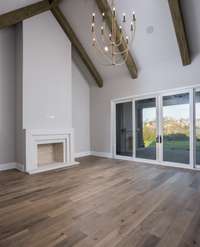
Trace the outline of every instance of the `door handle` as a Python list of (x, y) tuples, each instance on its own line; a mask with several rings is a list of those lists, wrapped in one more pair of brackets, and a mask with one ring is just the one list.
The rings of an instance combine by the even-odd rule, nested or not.
[(162, 143), (162, 136), (158, 135), (156, 138), (156, 143)]

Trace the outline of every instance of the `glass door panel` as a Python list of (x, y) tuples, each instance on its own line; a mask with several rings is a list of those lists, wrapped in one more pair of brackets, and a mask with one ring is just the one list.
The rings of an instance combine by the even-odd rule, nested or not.
[(199, 165), (200, 165), (200, 91), (197, 91), (195, 94), (195, 108), (196, 106), (195, 110), (196, 114), (195, 118), (196, 120), (195, 119), (196, 125), (196, 164)]
[(156, 98), (150, 98), (148, 99), (144, 99), (135, 101), (135, 117), (136, 139), (136, 149), (135, 147), (136, 154), (136, 158), (140, 158), (147, 159), (156, 160), (157, 157), (156, 152), (156, 147), (157, 125), (157, 117), (156, 102)]
[(120, 103), (116, 104), (116, 155), (125, 156), (133, 156), (133, 128), (132, 109), (132, 102), (126, 102), (124, 103)]
[(190, 164), (190, 112), (189, 97), (189, 93), (180, 94), (165, 96), (163, 96), (162, 100), (163, 124), (162, 122), (163, 134), (163, 160), (169, 162), (185, 164)]

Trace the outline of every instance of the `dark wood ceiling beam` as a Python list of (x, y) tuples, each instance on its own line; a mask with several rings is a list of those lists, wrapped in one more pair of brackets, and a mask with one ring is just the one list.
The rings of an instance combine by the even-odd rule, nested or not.
[(99, 73), (92, 62), (84, 48), (73, 30), (68, 21), (61, 11), (58, 6), (57, 7), (53, 7), (51, 10), (53, 14), (62, 28), (63, 30), (66, 34), (71, 42), (73, 46), (76, 50), (93, 77), (99, 87), (103, 87), (103, 80)]
[(180, 1), (181, 0), (168, 0), (171, 14), (173, 22), (176, 35), (179, 48), (182, 60), (183, 66), (191, 64), (191, 58), (189, 48), (188, 41), (185, 29), (184, 20), (181, 8)]
[(48, 0), (44, 0), (37, 3), (26, 6), (27, 7), (20, 8), (16, 10), (0, 15), (0, 29), (14, 25), (24, 20), (39, 14), (44, 12), (50, 10), (51, 6), (51, 5)]
[[(105, 19), (108, 26), (111, 31), (112, 27), (112, 12), (109, 4), (107, 0), (96, 0), (96, 3), (101, 13), (105, 13)], [(126, 61), (126, 64), (129, 71), (133, 79), (137, 78), (138, 74), (137, 67), (135, 62), (129, 50), (128, 55), (128, 57)], [(119, 51), (121, 51), (121, 52), (125, 50), (127, 45), (126, 44), (125, 38), (123, 37), (122, 43), (119, 47)], [(117, 37), (120, 37), (121, 33), (120, 34), (120, 29), (118, 23), (116, 23), (117, 29), (117, 34), (116, 32)]]

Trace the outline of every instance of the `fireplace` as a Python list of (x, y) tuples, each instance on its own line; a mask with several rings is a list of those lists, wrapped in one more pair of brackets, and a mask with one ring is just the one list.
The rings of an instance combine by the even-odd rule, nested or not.
[(44, 166), (45, 165), (57, 163), (63, 163), (64, 161), (64, 143), (50, 143), (48, 144), (38, 144), (37, 147), (37, 153), (38, 167)]
[(73, 140), (73, 129), (69, 129), (67, 130), (26, 130), (25, 133), (26, 152), (25, 157), (26, 157), (25, 166), (25, 171), (31, 174), (55, 169), (62, 168), (78, 164), (74, 159)]

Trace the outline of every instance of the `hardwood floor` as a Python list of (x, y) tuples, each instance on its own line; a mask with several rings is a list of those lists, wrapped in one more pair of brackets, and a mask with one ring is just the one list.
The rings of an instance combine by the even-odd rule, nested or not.
[(81, 159), (81, 165), (70, 169), (30, 176), (16, 171), (0, 172), (0, 247), (15, 247), (114, 247), (179, 247), (200, 246), (200, 173), (196, 172), (141, 164), (137, 165), (132, 162), (91, 157)]

